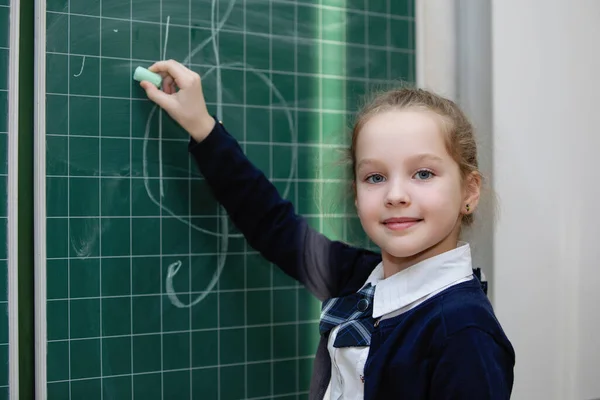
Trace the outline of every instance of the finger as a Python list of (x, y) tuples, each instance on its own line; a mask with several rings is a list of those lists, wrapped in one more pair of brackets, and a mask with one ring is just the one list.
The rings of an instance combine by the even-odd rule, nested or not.
[(167, 60), (165, 61), (158, 61), (148, 68), (150, 71), (160, 73), (166, 73), (172, 76), (176, 81), (184, 77), (184, 76), (190, 71), (181, 64), (174, 60)]
[(168, 60), (166, 61), (159, 61), (149, 68), (152, 72), (153, 71), (160, 73), (165, 73), (173, 77), (175, 83), (180, 89), (185, 88), (192, 86), (198, 77), (198, 74), (194, 72), (178, 62), (173, 60)]
[(168, 94), (172, 94), (175, 92), (174, 89), (174, 79), (169, 75), (168, 75), (163, 79), (162, 83), (162, 87), (164, 92)]
[(143, 81), (139, 84), (145, 91), (148, 98), (154, 102), (162, 108), (168, 111), (170, 106), (171, 100), (169, 95), (161, 91), (155, 86), (151, 83), (147, 81)]

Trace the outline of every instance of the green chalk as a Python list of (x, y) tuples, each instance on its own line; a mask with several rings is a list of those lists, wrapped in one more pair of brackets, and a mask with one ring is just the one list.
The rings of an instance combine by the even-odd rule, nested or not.
[(140, 81), (148, 81), (150, 82), (159, 88), (161, 87), (162, 77), (158, 74), (150, 71), (144, 67), (138, 66), (135, 70), (133, 77), (134, 80)]

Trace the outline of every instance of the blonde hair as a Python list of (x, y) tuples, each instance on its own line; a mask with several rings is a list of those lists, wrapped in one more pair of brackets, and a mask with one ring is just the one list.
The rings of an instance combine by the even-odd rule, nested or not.
[[(477, 146), (474, 135), (472, 124), (455, 102), (424, 89), (407, 87), (403, 87), (377, 94), (368, 102), (362, 108), (357, 115), (351, 135), (351, 142), (347, 156), (351, 169), (352, 182), (356, 181), (356, 147), (358, 135), (368, 120), (380, 113), (392, 110), (417, 109), (432, 112), (439, 116), (442, 122), (442, 130), (445, 134), (446, 147), (448, 152), (459, 166), (462, 180), (474, 172), (480, 173), (477, 155)], [(473, 219), (473, 214), (463, 215), (462, 223), (466, 226), (472, 225)]]

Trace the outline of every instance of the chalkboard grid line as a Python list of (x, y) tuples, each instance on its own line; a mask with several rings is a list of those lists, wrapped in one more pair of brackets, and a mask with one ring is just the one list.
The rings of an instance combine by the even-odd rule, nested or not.
[[(76, 17), (94, 18), (98, 19), (101, 18), (106, 20), (126, 22), (130, 21), (137, 24), (156, 25), (164, 25), (160, 22), (143, 20), (119, 18), (117, 17), (102, 16), (90, 14), (74, 13), (52, 10), (48, 10), (47, 14), (64, 15), (69, 14)], [(414, 21), (414, 17), (404, 16), (389, 15), (362, 10), (349, 13), (360, 16), (371, 17), (381, 17), (392, 20), (399, 21)], [(310, 7), (319, 10), (326, 10), (332, 7), (319, 4), (315, 5), (300, 4), (296, 4), (296, 6)], [(221, 27), (218, 31), (228, 33), (239, 33), (240, 30)], [(190, 26), (175, 23), (171, 25), (177, 28), (190, 29)], [(253, 35), (267, 37), (270, 35), (268, 34), (249, 31), (248, 34)], [(198, 26), (192, 29), (202, 31), (210, 31), (210, 28)], [(273, 38), (290, 37), (284, 35), (272, 34)], [(298, 40), (308, 40), (304, 37), (299, 37)], [(352, 46), (357, 44), (349, 42), (348, 45)], [(337, 41), (337, 43), (347, 44), (346, 43)], [(273, 0), (271, 4), (276, 3)], [(326, 41), (330, 39), (322, 39)]]
[[(232, 326), (216, 328), (206, 328), (169, 331), (165, 333), (172, 334), (195, 333), (204, 332), (222, 331), (233, 330), (238, 330), (244, 328), (267, 328), (272, 325), (276, 327), (281, 327), (297, 325), (298, 327), (301, 325), (314, 325), (316, 329), (319, 320), (315, 319), (316, 320), (302, 320), (291, 322), (287, 322), (268, 324), (251, 324), (236, 326)], [(157, 332), (148, 332), (146, 333), (127, 334), (119, 335), (103, 335), (104, 339), (109, 339), (133, 337), (155, 336)], [(93, 340), (99, 340), (100, 336), (93, 336), (91, 337), (86, 337), (66, 339), (53, 339), (47, 341), (50, 343), (58, 343), (82, 341)], [(271, 359), (269, 358), (256, 361), (253, 363), (260, 363), (267, 362)], [(288, 359), (282, 358), (275, 359), (272, 361), (285, 361)], [(315, 356), (302, 356), (306, 358), (311, 358)]]
[[(386, 15), (387, 13), (386, 22), (386, 47), (391, 47), (391, 18), (389, 17), (391, 14), (391, 0), (387, 0), (386, 5)], [(389, 80), (390, 77), (391, 79), (391, 70), (392, 72), (391, 63), (391, 57), (387, 57), (386, 68), (386, 74)]]
[[(255, 288), (235, 289), (222, 289), (207, 291), (180, 291), (176, 293), (179, 295), (191, 295), (193, 296), (207, 294), (241, 293), (245, 291), (249, 293), (254, 292), (262, 292), (270, 290), (277, 291), (287, 291), (298, 288), (294, 285), (292, 286), (259, 287)], [(119, 299), (122, 298), (136, 298), (155, 297), (160, 296), (164, 297), (166, 295), (159, 293), (142, 293), (144, 294), (120, 295), (85, 296), (81, 296), (66, 298), (49, 298), (48, 302), (58, 301), (81, 300)], [(292, 323), (274, 323), (275, 325), (280, 324), (281, 326), (292, 325)], [(310, 322), (313, 320), (299, 320), (296, 322)], [(262, 325), (247, 325), (254, 327)], [(228, 327), (222, 327), (222, 329), (226, 329)], [(101, 257), (106, 259), (108, 257)]]
[[(294, 111), (318, 113), (327, 113), (345, 115), (351, 115), (353, 112), (341, 110), (322, 108), (324, 109), (307, 108), (288, 106), (287, 107), (274, 105), (273, 106), (251, 105), (241, 105), (233, 103), (220, 103), (224, 107), (239, 108), (272, 110), (289, 111)], [(130, 99), (123, 97), (105, 96), (101, 97), (88, 95), (73, 94), (69, 97), (76, 98), (113, 99), (118, 100), (144, 101), (143, 99), (135, 98)], [(49, 95), (66, 97), (68, 94), (60, 93), (48, 93)], [(173, 139), (165, 138), (164, 141), (175, 141), (173, 140), (181, 141), (181, 139)], [(211, 102), (207, 102), (207, 106), (216, 106), (216, 104)], [(158, 138), (150, 138), (150, 137), (145, 140), (156, 141), (158, 141)], [(97, 137), (99, 136), (85, 135), (88, 137)], [(144, 140), (143, 138), (132, 138), (133, 140), (138, 139)], [(372, 80), (371, 83), (378, 83)], [(323, 146), (327, 146), (329, 144), (323, 144)], [(56, 135), (54, 134), (50, 134), (47, 136)], [(122, 139), (124, 137), (118, 137)]]
[[(300, 355), (300, 333), (299, 324), (296, 324), (296, 331), (295, 329), (296, 341), (295, 351), (296, 359), (295, 365), (296, 371), (296, 390), (300, 390), (300, 359), (298, 358)], [(298, 95), (298, 41), (294, 40), (294, 99), (296, 105), (299, 102)], [(295, 311), (295, 319), (299, 321), (300, 309), (300, 289), (298, 286), (295, 291), (295, 300), (296, 304)], [(294, 34), (297, 38), (298, 28), (298, 4), (294, 3)], [(298, 173), (296, 173), (294, 185), (294, 204), (299, 204), (298, 185)], [(298, 111), (294, 110), (294, 129), (298, 138)], [(299, 171), (298, 157), (295, 158), (295, 171)], [(298, 147), (298, 141), (294, 144)], [(298, 400), (299, 395), (297, 395)]]
[(18, 131), (19, 127), (19, 65), (20, 54), (19, 50), (20, 12), (20, 6), (18, 1), (11, 0), (8, 5), (9, 21), (8, 33), (9, 37), (8, 62), (7, 69), (8, 74), (7, 81), (8, 90), (3, 92), (8, 100), (8, 114), (6, 120), (6, 127), (1, 126), (0, 130), (7, 134), (7, 147), (2, 150), (6, 152), (7, 174), (2, 174), (6, 183), (5, 191), (1, 196), (7, 196), (5, 213), (6, 225), (6, 242), (1, 244), (5, 246), (6, 256), (5, 262), (6, 268), (5, 274), (6, 284), (6, 301), (2, 301), (2, 309), (7, 312), (3, 316), (7, 332), (7, 342), (1, 343), (2, 353), (8, 357), (1, 362), (9, 364), (5, 370), (8, 376), (2, 376), (2, 382), (6, 381), (8, 385), (2, 385), (3, 392), (7, 393), (9, 399), (18, 399), (20, 392), (19, 372), (20, 368), (19, 357), (20, 340), (19, 335), (19, 294), (18, 290), (19, 274), (18, 246), (19, 224), (18, 218), (19, 206), (15, 200), (19, 191), (19, 173), (18, 169), (19, 159), (18, 153), (19, 147)]
[[(270, 270), (270, 300), (271, 304), (270, 311), (270, 320), (274, 321), (274, 294), (272, 286), (273, 282), (273, 267)], [(269, 69), (271, 69), (273, 65), (272, 54), (272, 38), (273, 40), (272, 24), (269, 22)], [(273, 179), (273, 146), (268, 146), (269, 152), (269, 171), (268, 175), (269, 179)], [(273, 110), (269, 108), (269, 142), (273, 143)], [(274, 393), (275, 384), (274, 381), (275, 377), (274, 364), (271, 362), (270, 375), (270, 394)], [(269, 2), (269, 21), (273, 21), (272, 6), (273, 2)], [(274, 341), (270, 340), (270, 352), (272, 358), (274, 354)], [(269, 90), (269, 104), (273, 104), (273, 91)], [(270, 334), (271, 340), (274, 336), (274, 328), (271, 323), (270, 330)], [(269, 71), (269, 79), (272, 83), (273, 79), (272, 72)]]
[[(322, 147), (326, 149), (335, 149), (340, 150), (348, 148), (345, 145), (333, 144), (303, 143), (299, 143), (295, 145), (287, 142), (279, 142), (275, 141), (271, 143), (259, 141), (247, 141), (241, 140), (238, 142), (242, 145), (260, 145), (262, 146), (271, 145), (275, 147), (288, 147), (315, 148)], [(64, 134), (54, 133), (52, 134), (48, 134), (49, 137), (71, 137), (97, 139), (108, 139), (125, 140), (133, 142), (138, 141), (144, 141), (144, 138), (125, 138), (121, 136), (116, 136), (104, 135), (100, 136), (96, 135), (79, 134)], [(163, 142), (182, 143), (188, 143), (190, 140), (173, 138), (174, 139), (165, 138)], [(164, 179), (180, 179), (205, 180), (200, 176), (196, 176), (192, 175), (190, 178), (173, 176)], [(143, 177), (135, 176), (132, 178), (147, 179), (160, 179), (157, 177)], [(72, 174), (71, 177), (90, 178), (90, 176)], [(60, 177), (63, 175), (57, 174), (50, 174), (47, 176)], [(159, 139), (153, 138), (148, 138), (148, 141), (156, 141)], [(275, 179), (284, 179), (287, 181), (290, 179), (284, 178), (272, 178)], [(101, 175), (104, 177), (113, 175)], [(97, 178), (97, 176), (92, 176), (92, 178)]]
[(270, 0), (274, 3), (287, 4), (292, 4), (297, 6), (321, 8), (322, 9), (343, 12), (349, 14), (357, 14), (371, 16), (375, 16), (387, 18), (391, 18), (399, 20), (413, 20), (414, 18), (409, 16), (393, 15), (368, 10), (367, 5), (362, 9), (355, 9), (338, 5), (314, 4), (309, 4), (309, 3), (291, 0)]
[[(70, 361), (71, 359), (71, 302), (71, 261), (70, 257), (67, 261), (67, 275), (68, 289), (67, 293), (69, 298), (68, 305), (68, 314), (67, 318), (68, 324), (68, 337), (69, 341), (68, 350), (68, 356)], [(68, 95), (67, 102), (67, 135), (71, 135), (71, 116), (70, 112), (71, 94), (71, 79), (68, 79), (67, 86), (67, 91)], [(67, 4), (69, 14), (67, 17), (67, 52), (70, 58), (71, 44), (71, 18), (70, 14), (71, 10), (71, 3), (69, 0)], [(67, 217), (70, 218), (70, 212), (71, 208), (70, 203), (71, 183), (70, 172), (70, 168), (67, 168), (67, 192), (69, 195), (67, 201)], [(67, 141), (67, 160), (71, 160), (70, 147), (70, 137)], [(70, 381), (72, 378), (71, 363), (69, 360), (68, 365), (68, 375)], [(71, 236), (71, 224), (67, 224), (67, 241)], [(69, 62), (67, 66), (67, 71), (69, 78), (71, 75), (71, 63)], [(69, 400), (72, 398), (72, 386), (69, 382)], [(47, 387), (47, 376), (44, 376), (44, 386)], [(47, 336), (47, 321), (45, 321), (46, 334)], [(44, 363), (47, 363), (46, 359), (44, 357)], [(44, 119), (43, 123), (46, 124), (46, 120)], [(44, 269), (47, 270), (47, 264)], [(44, 74), (47, 73), (45, 69)], [(46, 1), (41, 2), (46, 3)]]
[[(364, 48), (365, 54), (365, 59), (369, 59), (369, 50), (373, 48), (369, 40), (369, 19), (367, 14), (365, 14), (364, 17), (364, 29), (365, 41), (368, 45), (367, 44)], [(370, 79), (369, 68), (365, 68), (364, 70), (365, 74), (365, 78), (366, 82), (370, 82)], [(368, 9), (368, 0), (365, 0), (365, 4), (364, 5), (365, 9)]]
[[(192, 189), (191, 185), (192, 179), (192, 169), (193, 165), (191, 157), (188, 157), (188, 215), (190, 216), (188, 219), (188, 257), (187, 255), (188, 263), (188, 291), (192, 293), (192, 270), (191, 266), (192, 262), (192, 216), (192, 195), (191, 197)], [(193, 365), (193, 344), (192, 335), (190, 332), (189, 337), (189, 358), (188, 360), (190, 369), (189, 372), (189, 383), (193, 382), (193, 371), (191, 368)], [(192, 27), (191, 19), (192, 11), (191, 0), (188, 0), (188, 25)], [(188, 29), (188, 54), (192, 54), (191, 41), (191, 29)], [(192, 321), (192, 307), (188, 307), (188, 317), (191, 324)], [(194, 399), (193, 384), (190, 384), (190, 399)], [(191, 57), (186, 67), (191, 68), (189, 64), (191, 61)], [(132, 14), (130, 18), (134, 18)], [(187, 137), (186, 140), (190, 140)]]
[[(159, 211), (160, 215), (159, 226), (159, 232), (160, 272), (161, 270), (160, 290), (163, 294), (164, 290), (162, 275), (163, 267), (163, 217), (162, 219), (163, 211), (163, 206), (162, 202), (163, 198), (163, 193), (159, 191)], [(160, 362), (160, 381), (161, 399), (164, 399), (164, 350), (163, 327), (163, 313), (161, 309), (160, 316), (160, 355), (161, 353)], [(159, 13), (160, 18), (159, 19), (160, 23), (159, 30), (159, 49), (163, 49), (163, 5), (162, 0), (160, 0), (159, 5), (160, 10)], [(162, 129), (162, 118), (163, 110), (159, 108), (158, 110), (159, 116), (159, 129)], [(162, 169), (162, 163), (160, 163), (160, 169)], [(160, 144), (159, 153), (162, 147)], [(162, 180), (159, 181), (162, 187)]]
[[(322, 75), (323, 64), (322, 59), (323, 61), (323, 19), (322, 8), (319, 8), (317, 20), (318, 32), (317, 38), (319, 42), (318, 51), (318, 66), (316, 69), (319, 75)], [(322, 147), (319, 147), (318, 152), (318, 172), (317, 179), (323, 179), (323, 151)], [(323, 77), (318, 77), (318, 101), (319, 109), (323, 109)], [(323, 118), (318, 118), (319, 143), (323, 143), (323, 128), (322, 124)], [(323, 218), (319, 218), (319, 232), (323, 232)], [(319, 189), (319, 193), (323, 193), (323, 184), (320, 182), (315, 183)], [(322, 206), (322, 196), (319, 196), (319, 206)]]
[[(195, 367), (192, 367), (193, 370), (201, 370), (218, 368), (229, 367), (243, 366), (244, 362), (240, 362), (236, 363), (227, 363)], [(249, 365), (278, 362), (290, 361), (294, 361), (297, 357), (284, 358), (272, 359), (272, 358), (255, 361), (247, 361)], [(53, 381), (53, 383), (82, 381), (97, 379), (100, 377), (86, 377), (84, 378), (75, 378), (68, 380), (61, 380)], [(153, 374), (158, 371), (146, 371), (144, 372), (134, 372), (130, 375), (139, 376)], [(166, 370), (163, 372), (184, 372), (188, 370), (187, 366), (186, 368), (175, 368)], [(110, 378), (128, 376), (131, 374), (126, 374), (105, 375), (104, 378)], [(314, 356), (300, 356), (299, 358), (303, 360), (310, 360), (314, 359)]]
[[(409, 62), (409, 76), (413, 78), (414, 80), (415, 74), (415, 62), (411, 62), (410, 64)], [(415, 1), (409, 1), (408, 4), (409, 14), (414, 16), (415, 12)], [(409, 43), (414, 43), (415, 40), (414, 35), (414, 29), (409, 29), (408, 33), (409, 37)], [(413, 51), (413, 55), (416, 55), (416, 45)], [(413, 28), (415, 23), (415, 18), (414, 17), (412, 18), (413, 22)]]
[[(130, 299), (129, 303), (130, 309), (130, 332), (133, 332), (134, 327), (133, 320), (134, 311), (133, 304), (133, 260), (131, 248), (133, 250), (133, 235), (130, 233), (129, 240), (129, 284), (129, 293)], [(133, 17), (133, 1), (129, 1), (129, 44), (129, 61), (130, 71), (133, 70), (133, 25), (132, 21)], [(133, 100), (133, 88), (130, 84), (129, 91), (129, 137), (133, 138)], [(129, 335), (130, 339), (129, 343), (130, 347), (130, 363), (129, 368), (132, 373), (134, 370), (134, 335)], [(129, 231), (133, 232), (133, 207), (133, 201), (129, 201)], [(130, 171), (133, 171), (133, 147), (130, 141), (129, 152), (129, 165)], [(129, 198), (133, 200), (133, 174), (129, 175)], [(133, 375), (130, 375), (131, 395), (131, 399), (135, 399), (135, 384)]]
[[(220, 77), (221, 79), (221, 69), (219, 55), (215, 49), (218, 47), (219, 33), (218, 23), (220, 14), (219, 9), (219, 2), (215, 0), (211, 0), (211, 28), (210, 32), (212, 39), (212, 44), (215, 60), (217, 90), (217, 116), (222, 119), (222, 91)], [(222, 346), (221, 329), (221, 296), (217, 295), (217, 327), (218, 331), (217, 336), (217, 362), (218, 366), (217, 371), (217, 393), (218, 399), (221, 399), (222, 375), (221, 350)], [(226, 252), (226, 249), (223, 248), (226, 241), (223, 237), (218, 246), (219, 258), (222, 252)], [(217, 233), (221, 235), (227, 235), (227, 224), (224, 229), (221, 233), (221, 224), (217, 224)], [(216, 290), (220, 290), (220, 278), (216, 283)], [(217, 215), (222, 218), (221, 211), (221, 206), (217, 210)]]
[[(158, 253), (154, 254), (136, 254), (129, 256), (120, 256), (116, 255), (110, 256), (90, 256), (85, 259), (91, 260), (101, 258), (110, 259), (134, 258), (155, 258), (160, 257)], [(217, 256), (221, 253), (215, 252), (204, 252), (202, 253), (193, 253), (189, 254), (189, 255), (198, 257), (205, 256)], [(258, 255), (258, 252), (250, 252), (246, 253), (242, 252), (231, 252), (227, 254), (234, 255)], [(76, 257), (48, 257), (47, 260), (68, 260)], [(171, 257), (183, 257), (188, 256), (188, 254), (182, 254), (174, 253), (168, 255)]]
[[(160, 255), (156, 253), (154, 254), (143, 254), (121, 255), (112, 255), (92, 256), (86, 257), (86, 260), (91, 260), (103, 258), (105, 259), (144, 258), (156, 258), (160, 256)], [(168, 256), (171, 257), (185, 257), (190, 256), (194, 257), (213, 256), (217, 256), (221, 253), (215, 252), (209, 252), (195, 253), (193, 252), (189, 254), (169, 253)], [(251, 251), (245, 252), (237, 252), (233, 251), (227, 253), (230, 255), (236, 256), (245, 255), (259, 255), (259, 253), (255, 251)], [(47, 260), (54, 261), (76, 259), (74, 258), (80, 259), (77, 257), (48, 257)], [(248, 288), (249, 291), (256, 290), (253, 288)], [(204, 293), (204, 291), (193, 292), (196, 293)], [(52, 216), (47, 219), (53, 218)], [(319, 218), (316, 215), (315, 218)], [(210, 291), (211, 293), (214, 289)], [(225, 292), (228, 290), (224, 290)]]
[[(294, 5), (297, 7), (302, 7), (325, 10), (338, 11), (344, 12), (348, 14), (355, 14), (360, 16), (388, 18), (392, 20), (403, 21), (414, 21), (415, 17), (409, 16), (395, 15), (376, 12), (366, 9), (356, 10), (333, 5), (316, 4), (312, 4), (301, 2), (273, 0), (269, 3), (276, 4), (285, 4)], [(132, 22), (158, 25), (162, 24), (160, 22), (144, 20), (138, 20), (132, 19)], [(72, 13), (73, 16), (93, 17), (100, 18), (98, 15), (77, 13)], [(67, 14), (63, 11), (49, 10), (48, 13), (59, 14)], [(186, 28), (190, 28), (191, 25), (189, 26), (181, 24), (173, 24), (174, 27)], [(115, 17), (110, 17), (106, 16), (105, 19), (110, 20), (124, 20), (126, 19)], [(194, 29), (199, 29), (210, 30), (210, 28), (202, 27), (194, 27)], [(220, 28), (223, 32), (227, 32), (229, 30)]]
[[(293, 39), (296, 44), (330, 44), (339, 45), (350, 48), (373, 50), (377, 50), (401, 54), (415, 54), (415, 49), (378, 45), (368, 45), (340, 42), (334, 40), (320, 39), (305, 39), (289, 36), (279, 36), (275, 35), (271, 36), (264, 34), (248, 32), (247, 35), (265, 38), (265, 39), (274, 38), (287, 41)], [(137, 58), (128, 59), (123, 57), (113, 56), (101, 56), (93, 54), (73, 53), (66, 53), (58, 51), (48, 51), (47, 54), (56, 55), (87, 57), (94, 59), (102, 58), (109, 60), (128, 61), (133, 60), (137, 62), (150, 63), (154, 63), (156, 60)], [(226, 70), (238, 70), (243, 71), (247, 69), (233, 65), (224, 65), (219, 68)], [(215, 67), (211, 64), (207, 64), (187, 62), (188, 67)], [(301, 71), (297, 71), (298, 76), (315, 76), (315, 73)], [(280, 70), (273, 70), (271, 71), (284, 75), (294, 75), (290, 71)], [(240, 34), (240, 31), (231, 31), (223, 30), (224, 33)], [(255, 68), (259, 71), (264, 72), (269, 72), (270, 70)], [(128, 20), (114, 19), (121, 22), (128, 22)], [(384, 79), (378, 79), (383, 82), (388, 82)], [(67, 15), (63, 13), (57, 13), (55, 14)], [(349, 79), (355, 78), (353, 77), (346, 77)], [(102, 19), (111, 19), (107, 17)]]
[[(99, 343), (100, 343), (99, 359), (100, 363), (100, 383), (102, 388), (104, 385), (104, 381), (103, 377), (104, 371), (104, 364), (103, 345), (104, 341), (102, 337), (104, 335), (100, 335)], [(100, 293), (103, 293), (102, 271), (104, 258), (100, 258), (99, 263), (99, 287)], [(104, 332), (103, 325), (103, 302), (99, 300), (99, 320), (100, 332)], [(98, 93), (101, 98), (102, 95), (102, 63), (99, 63), (98, 84)], [(99, 24), (100, 32), (102, 32), (103, 18), (102, 19), (103, 4), (102, 0), (99, 0), (99, 14), (100, 12)], [(98, 180), (99, 205), (100, 211), (102, 208), (102, 190), (101, 179)], [(102, 171), (102, 140), (99, 140), (99, 167), (98, 171)], [(103, 255), (102, 244), (102, 239), (103, 235), (99, 233), (98, 237), (99, 249), (99, 253)], [(102, 57), (102, 33), (99, 36), (99, 52), (100, 60)], [(98, 115), (102, 115), (102, 101), (98, 101)], [(102, 118), (99, 118), (98, 122), (99, 126), (99, 132), (102, 132)], [(100, 390), (100, 399), (103, 400), (104, 390)]]
[(292, 396), (297, 396), (295, 397), (307, 395), (310, 393), (307, 391), (295, 391), (297, 392), (293, 392), (282, 394), (273, 394), (268, 396), (247, 398), (244, 400), (261, 400), (274, 399), (287, 397)]
[[(284, 76), (294, 76), (310, 78), (318, 78), (335, 79), (353, 82), (358, 82), (388, 84), (390, 79), (375, 78), (375, 77), (368, 79), (363, 77), (357, 76), (338, 75), (325, 73), (297, 71), (293, 72), (275, 69), (270, 69), (254, 68), (256, 71), (264, 73), (271, 73)], [(74, 53), (70, 54), (58, 51), (48, 51), (47, 54), (51, 55), (81, 57), (81, 58), (111, 60), (116, 61), (143, 63), (153, 63), (157, 60), (137, 59), (129, 59), (121, 57), (109, 56), (102, 56), (90, 54)], [(397, 48), (372, 46), (359, 46), (367, 50), (379, 50), (392, 53), (414, 55), (414, 50)], [(237, 71), (244, 72), (245, 68), (234, 65), (224, 65), (220, 67), (222, 70)], [(214, 66), (206, 64), (195, 64), (189, 62), (185, 64), (192, 68), (208, 68)], [(73, 97), (88, 97), (99, 98), (97, 95), (89, 95), (73, 93)], [(122, 99), (127, 97), (109, 96), (102, 96), (101, 98), (116, 99)], [(230, 105), (242, 107), (251, 107), (255, 105), (237, 104), (235, 103)], [(47, 94), (54, 95), (67, 95), (63, 93), (46, 92)], [(133, 100), (148, 101), (143, 97), (134, 97)], [(210, 102), (206, 104), (215, 104)], [(222, 103), (224, 106), (228, 103)]]
[[(308, 178), (298, 179), (298, 183), (346, 183), (345, 180), (332, 178), (313, 178), (315, 179)], [(107, 179), (112, 178), (117, 179), (128, 178), (127, 176), (115, 175), (110, 175), (105, 175), (88, 176), (82, 175), (71, 175), (71, 178), (97, 180), (101, 178)], [(145, 218), (149, 217), (164, 218), (171, 218), (179, 216), (177, 213), (172, 215), (165, 215), (161, 216), (155, 215), (135, 215), (131, 218)], [(281, 182), (285, 183), (289, 181), (285, 178), (273, 178), (272, 181), (277, 183)], [(212, 215), (201, 214), (197, 215), (191, 217), (200, 218), (214, 217)], [(168, 180), (172, 181), (185, 180), (185, 178), (177, 177), (168, 178)], [(121, 216), (106, 216), (108, 215), (101, 216), (97, 215), (96, 217), (103, 218), (118, 218)], [(57, 178), (67, 178), (63, 175), (50, 175), (49, 173), (48, 177)], [(131, 180), (140, 180), (145, 178), (132, 175)], [(305, 216), (314, 216), (318, 217), (322, 214), (302, 214)], [(203, 179), (199, 177), (195, 177), (191, 181), (202, 181)], [(148, 180), (157, 180), (160, 178), (149, 177)], [(346, 215), (344, 214), (327, 214), (327, 216), (334, 215)], [(82, 218), (79, 216), (72, 216), (73, 219)], [(51, 215), (47, 218), (53, 218)], [(354, 214), (350, 214), (347, 216), (351, 216)]]
[[(323, 45), (322, 47), (323, 38), (323, 0), (319, 2), (321, 6), (317, 10), (317, 34), (316, 39), (319, 44), (318, 49), (318, 55), (317, 60), (318, 64), (316, 70), (320, 76), (323, 72)], [(323, 175), (323, 150), (319, 145), (318, 152), (318, 157), (317, 164), (318, 168), (317, 175), (317, 180), (322, 179)], [(323, 79), (319, 76), (317, 89), (318, 93), (318, 109), (323, 110)], [(322, 122), (323, 118), (318, 118), (318, 122), (317, 126), (318, 130), (318, 143), (323, 143), (322, 127)], [(323, 232), (323, 218), (318, 218), (319, 232)], [(323, 193), (323, 186), (321, 182), (315, 182), (316, 186), (318, 187), (319, 193)], [(318, 200), (319, 204), (319, 209), (321, 209), (322, 198), (320, 195)]]
[[(248, 291), (244, 290), (244, 364), (244, 397), (248, 398), (248, 327)], [(243, 12), (243, 52), (242, 57), (243, 61), (243, 65), (247, 65), (247, 11), (247, 5), (246, 0), (243, 0), (242, 4)], [(243, 106), (242, 110), (244, 123), (243, 126), (243, 143), (240, 144), (242, 147), (245, 154), (247, 150), (246, 142), (247, 140), (247, 108)], [(244, 284), (244, 288), (247, 289), (248, 285), (248, 265), (247, 261), (248, 257), (248, 245), (246, 241), (244, 241)], [(246, 73), (244, 73), (242, 82), (243, 88), (243, 101), (244, 105), (247, 104), (247, 90)]]

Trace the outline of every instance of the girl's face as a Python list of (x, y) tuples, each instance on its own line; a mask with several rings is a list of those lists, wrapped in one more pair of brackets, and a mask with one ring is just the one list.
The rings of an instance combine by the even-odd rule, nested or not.
[(460, 230), (461, 217), (469, 203), (471, 213), (475, 209), (479, 194), (479, 184), (475, 193), (468, 193), (463, 189), (459, 167), (447, 150), (437, 117), (430, 112), (406, 109), (384, 112), (371, 117), (359, 133), (356, 144), (356, 205), (361, 224), (373, 242), (381, 247), (386, 277), (417, 262), (455, 248)]

